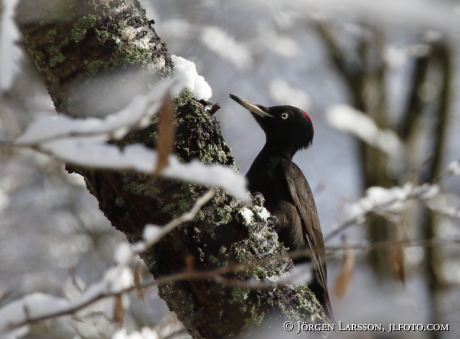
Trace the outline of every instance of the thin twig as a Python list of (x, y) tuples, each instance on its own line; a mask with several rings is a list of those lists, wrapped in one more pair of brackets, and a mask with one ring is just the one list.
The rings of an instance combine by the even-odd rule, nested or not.
[[(177, 273), (162, 277), (152, 281), (145, 282), (139, 285), (128, 287), (116, 292), (108, 292), (102, 290), (91, 298), (86, 299), (84, 295), (80, 298), (85, 302), (77, 303), (78, 299), (73, 301), (73, 305), (69, 306), (68, 308), (41, 316), (34, 317), (29, 315), (28, 319), (22, 322), (15, 324), (11, 324), (10, 330), (35, 323), (68, 315), (71, 315), (92, 304), (102, 299), (118, 296), (124, 293), (129, 293), (139, 288), (146, 288), (173, 283), (186, 280), (198, 280), (211, 279), (217, 282), (230, 286), (246, 287), (252, 289), (262, 289), (269, 288), (280, 287), (290, 284), (284, 281), (280, 283), (262, 281), (258, 282), (253, 280), (247, 281), (240, 281), (222, 277), (223, 274), (234, 272), (244, 268), (249, 268), (272, 261), (285, 259), (289, 257), (293, 258), (307, 254), (308, 250), (297, 251), (279, 255), (271, 258), (259, 260), (249, 263), (244, 263), (225, 266), (206, 271), (188, 271)], [(377, 248), (398, 246), (405, 247), (431, 246), (447, 244), (460, 244), (460, 238), (454, 239), (445, 239), (414, 241), (402, 241), (396, 242), (390, 241), (375, 243), (369, 245), (359, 244), (347, 246), (351, 249), (364, 251)], [(327, 251), (342, 251), (346, 249), (342, 246), (336, 247), (328, 247)]]
[[(395, 203), (399, 202), (403, 202), (411, 200), (422, 200), (421, 197), (427, 193), (423, 190), (416, 191), (412, 190), (412, 192), (407, 195), (404, 200), (397, 198), (392, 199), (383, 203), (379, 205), (375, 205), (372, 209), (366, 211), (350, 219), (345, 221), (339, 226), (324, 237), (324, 242), (327, 242), (340, 233), (349, 227), (358, 223), (363, 220), (370, 214), (375, 214), (383, 211), (387, 208)], [(442, 179), (454, 175), (451, 171), (447, 170), (433, 180), (431, 186), (438, 182)], [(445, 214), (452, 217), (456, 217), (456, 214), (447, 214), (442, 211), (436, 210), (425, 204), (427, 208), (431, 210), (436, 213)]]
[[(112, 292), (108, 285), (113, 282), (122, 270), (125, 267), (139, 254), (145, 251), (151, 246), (158, 242), (162, 237), (178, 226), (186, 222), (193, 220), (203, 205), (207, 203), (215, 194), (215, 188), (211, 188), (209, 191), (198, 199), (191, 210), (179, 217), (174, 219), (162, 228), (156, 236), (146, 241), (138, 242), (138, 244), (142, 243), (142, 246), (138, 246), (133, 249), (130, 255), (117, 265), (112, 271), (110, 275), (100, 283), (107, 282), (106, 288), (100, 290), (93, 296), (89, 298), (83, 294), (79, 299), (73, 301), (71, 305), (67, 308), (63, 309), (43, 315), (39, 315), (35, 317), (27, 313), (26, 319), (15, 324), (10, 324), (6, 330), (11, 330), (26, 325), (71, 314), (88, 306), (101, 299), (120, 295), (120, 294), (129, 292), (140, 287), (140, 285), (136, 285)], [(196, 272), (191, 273), (185, 273), (185, 277), (178, 275), (178, 278), (186, 279), (190, 275), (190, 279), (196, 276)], [(154, 283), (157, 284), (162, 281), (161, 278)], [(27, 308), (26, 303), (23, 307)]]

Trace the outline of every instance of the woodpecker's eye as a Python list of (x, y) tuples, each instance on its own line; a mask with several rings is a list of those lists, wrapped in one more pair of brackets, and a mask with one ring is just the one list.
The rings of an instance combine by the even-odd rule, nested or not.
[(281, 116), (281, 118), (285, 120), (286, 119), (290, 116), (289, 115), (288, 113), (282, 113)]

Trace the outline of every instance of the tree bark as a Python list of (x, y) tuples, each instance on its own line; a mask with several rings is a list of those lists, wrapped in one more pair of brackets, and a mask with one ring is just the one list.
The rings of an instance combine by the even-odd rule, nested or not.
[[(433, 160), (428, 164), (423, 181), (432, 182), (440, 175), (443, 161), (443, 151), (446, 143), (447, 129), (449, 125), (449, 120), (451, 101), (452, 71), (452, 53), (448, 43), (445, 41), (441, 40), (434, 42), (431, 46), (432, 50), (431, 57), (433, 65), (439, 68), (439, 72), (442, 77), (439, 86), (440, 92), (434, 109), (432, 115), (437, 117), (437, 121), (434, 125), (431, 133), (434, 140), (432, 148)], [(443, 247), (434, 245), (425, 247), (425, 257), (424, 264), (426, 272), (426, 276), (429, 299), (429, 318), (431, 323), (442, 323), (443, 317), (442, 301), (443, 293), (446, 287), (442, 277), (441, 268), (444, 264)], [(431, 211), (424, 210), (422, 218), (423, 239), (427, 241), (433, 241), (439, 236), (439, 229), (436, 217)], [(435, 332), (430, 334), (430, 339), (438, 339), (442, 337), (440, 333)]]
[[(37, 66), (58, 112), (75, 117), (103, 116), (122, 108), (136, 95), (145, 93), (158, 79), (172, 74), (173, 66), (166, 45), (162, 43), (138, 2), (134, 0), (97, 1), (85, 0), (24, 0), (18, 5), (17, 20), (23, 35), (24, 47)], [(306, 285), (273, 287), (261, 290), (228, 286), (209, 279), (176, 282), (158, 287), (160, 295), (194, 338), (206, 338), (250, 336), (270, 319), (286, 319), (320, 323), (327, 322), (324, 311)], [(285, 253), (285, 248), (279, 244), (271, 220), (260, 217), (260, 206), (249, 207), (255, 214), (251, 223), (237, 217), (244, 205), (221, 190), (201, 211), (194, 222), (185, 224), (169, 234), (141, 257), (155, 278), (190, 269), (206, 270), (234, 263), (244, 263)], [(67, 164), (67, 170), (79, 173), (85, 178), (88, 189), (98, 200), (100, 209), (117, 229), (124, 233), (131, 243), (141, 239), (144, 226), (149, 223), (161, 225), (190, 209), (197, 197), (206, 191), (206, 187), (125, 171), (96, 170)], [(175, 154), (186, 163), (195, 157), (205, 163), (216, 163), (236, 169), (231, 151), (221, 134), (219, 123), (205, 109), (211, 103), (195, 100), (190, 90), (186, 90), (174, 100), (177, 124)], [(250, 278), (261, 279), (283, 275), (293, 266), (291, 260), (283, 259), (239, 270), (225, 277), (241, 280)], [(155, 118), (148, 128), (129, 133), (118, 145), (140, 142), (154, 149), (157, 128)], [(125, 86), (134, 78), (137, 86)]]

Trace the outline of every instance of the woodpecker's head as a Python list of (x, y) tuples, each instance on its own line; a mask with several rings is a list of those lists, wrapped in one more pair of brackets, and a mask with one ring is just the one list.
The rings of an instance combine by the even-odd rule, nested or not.
[(307, 113), (298, 108), (291, 106), (278, 106), (266, 107), (249, 102), (231, 94), (229, 95), (232, 99), (250, 111), (250, 112), (266, 134), (267, 144), (278, 147), (288, 149), (295, 153), (297, 151), (308, 147), (312, 144), (314, 133), (313, 125), (311, 120)]

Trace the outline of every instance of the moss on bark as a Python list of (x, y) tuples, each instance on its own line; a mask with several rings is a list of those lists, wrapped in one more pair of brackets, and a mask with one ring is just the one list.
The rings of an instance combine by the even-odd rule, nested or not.
[[(104, 115), (119, 109), (128, 103), (134, 95), (145, 93), (160, 78), (172, 73), (172, 65), (166, 47), (155, 33), (138, 2), (133, 0), (99, 1), (68, 0), (64, 1), (25, 0), (20, 2), (18, 9), (18, 22), (24, 37), (24, 46), (37, 65), (58, 111), (75, 117)], [(195, 221), (187, 223), (176, 229), (141, 257), (155, 278), (182, 271), (192, 265), (194, 269), (206, 270), (233, 263), (247, 262), (271, 257), (286, 251), (279, 243), (270, 221), (260, 216), (260, 206), (247, 207), (223, 191), (219, 191), (213, 200), (202, 208)], [(248, 336), (273, 313), (280, 319), (289, 318), (322, 322), (326, 319), (323, 311), (307, 287), (276, 287), (260, 290), (228, 286), (209, 280), (181, 281), (159, 287), (160, 295), (177, 315), (193, 338), (233, 337), (245, 330)], [(190, 208), (198, 197), (206, 191), (206, 187), (125, 171), (97, 170), (68, 165), (68, 170), (77, 172), (84, 176), (89, 190), (98, 200), (100, 209), (117, 229), (123, 232), (131, 243), (141, 239), (144, 226), (149, 223), (162, 225)], [(193, 93), (187, 90), (174, 100), (176, 112), (176, 155), (185, 162), (198, 158), (205, 163), (221, 164), (237, 170), (229, 147), (221, 134), (219, 123), (206, 109), (209, 103), (193, 99)], [(240, 270), (227, 276), (239, 280), (268, 278), (286, 273), (292, 264), (291, 260), (277, 260), (256, 267)], [(154, 149), (157, 130), (155, 118), (147, 128), (129, 133), (123, 140), (116, 142), (121, 147), (136, 141)], [(248, 223), (234, 217), (244, 208), (252, 208), (255, 218)], [(132, 91), (123, 86), (131, 81), (134, 74), (137, 85)], [(117, 93), (120, 88), (127, 91)]]

